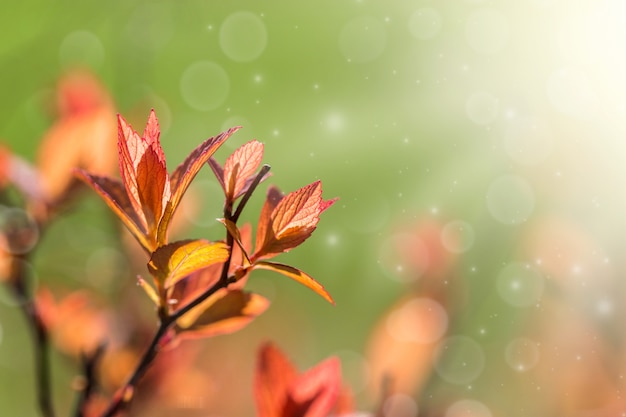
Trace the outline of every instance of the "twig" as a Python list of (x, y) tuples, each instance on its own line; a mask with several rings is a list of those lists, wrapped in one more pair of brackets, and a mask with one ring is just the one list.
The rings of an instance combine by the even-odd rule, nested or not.
[(234, 214), (231, 219), (235, 224), (237, 222), (240, 215), (252, 194), (268, 172), (272, 168), (268, 165), (264, 164), (257, 175), (254, 179), (250, 185), (248, 189), (242, 198)]
[(98, 346), (94, 352), (88, 355), (82, 354), (83, 373), (85, 380), (85, 384), (82, 388), (76, 404), (74, 415), (76, 417), (84, 417), (84, 409), (88, 402), (93, 392), (96, 387), (97, 375), (96, 375), (98, 363), (105, 351), (106, 345), (107, 344), (103, 343)]
[(153, 339), (134, 371), (124, 385), (117, 391), (108, 407), (102, 415), (102, 417), (111, 417), (115, 415), (125, 407), (133, 399), (135, 386), (148, 369), (150, 365), (158, 353), (159, 349), (158, 346), (161, 339), (166, 333), (169, 327), (166, 323), (162, 322), (153, 338)]
[(25, 256), (14, 256), (11, 263), (11, 272), (12, 288), (29, 325), (33, 339), (33, 345), (35, 365), (35, 376), (37, 387), (37, 400), (42, 417), (54, 417), (55, 415), (51, 395), (50, 370), (49, 357), (49, 342), (47, 332), (35, 303), (28, 294), (27, 283), (28, 278), (23, 266), (27, 264)]

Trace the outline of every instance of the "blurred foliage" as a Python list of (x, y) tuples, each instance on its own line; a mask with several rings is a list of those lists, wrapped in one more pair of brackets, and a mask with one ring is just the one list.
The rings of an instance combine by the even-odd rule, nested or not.
[[(447, 334), (467, 338), (449, 349), (422, 391), (413, 393), (421, 410), (442, 410), (461, 399), (475, 400), (472, 416), (576, 415), (624, 412), (618, 400), (623, 378), (623, 277), (624, 183), (626, 84), (623, 78), (626, 13), (618, 2), (457, 0), (453, 2), (364, 0), (307, 2), (121, 1), (114, 2), (29, 0), (4, 6), (0, 18), (0, 137), (16, 153), (33, 160), (39, 140), (51, 123), (54, 84), (61, 73), (77, 64), (92, 69), (108, 87), (119, 111), (138, 129), (153, 107), (161, 119), (163, 146), (172, 168), (202, 140), (239, 123), (245, 127), (217, 155), (222, 162), (231, 149), (254, 138), (266, 143), (265, 162), (273, 166), (271, 181), (287, 192), (321, 178), (325, 197), (341, 197), (303, 248), (281, 258), (315, 276), (337, 300), (336, 308), (282, 277), (259, 273), (249, 284), (274, 302), (268, 311), (247, 330), (206, 343), (210, 348), (240, 346), (224, 363), (251, 363), (258, 340), (276, 339), (303, 369), (331, 354), (340, 354), (362, 409), (372, 409), (378, 400), (363, 388), (370, 384), (365, 355), (371, 331), (384, 313), (404, 294), (431, 298), (434, 278), (446, 289)], [(93, 195), (48, 231), (36, 256), (37, 278), (46, 285), (94, 289), (112, 297), (143, 297), (116, 246), (117, 225)], [(2, 294), (0, 308), (0, 404), (7, 415), (34, 416), (29, 343), (19, 315)], [(221, 197), (208, 169), (199, 176), (196, 197), (202, 204), (192, 234), (218, 240), (224, 230), (211, 220), (219, 216)], [(419, 263), (419, 251), (433, 246), (419, 233), (427, 222), (442, 230), (435, 244), (447, 249), (449, 266), (441, 276)], [(65, 389), (76, 370), (66, 360), (55, 356), (55, 392), (66, 409), (72, 401)], [(417, 235), (417, 250), (403, 255), (393, 236)], [(257, 195), (244, 216), (255, 221), (262, 199)], [(454, 380), (466, 361), (477, 373)], [(509, 268), (517, 263), (533, 271), (530, 278)], [(241, 385), (251, 387), (251, 371), (241, 374)], [(249, 415), (250, 407), (242, 404), (237, 415)]]

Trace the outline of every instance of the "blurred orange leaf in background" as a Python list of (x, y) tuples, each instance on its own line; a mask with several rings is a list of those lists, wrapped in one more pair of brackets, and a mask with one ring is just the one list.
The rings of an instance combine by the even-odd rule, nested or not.
[(59, 80), (57, 87), (57, 110), (59, 118), (44, 136), (38, 150), (37, 164), (44, 192), (48, 201), (53, 202), (61, 198), (74, 179), (72, 169), (79, 167), (99, 175), (107, 175), (113, 172), (116, 160), (115, 143), (115, 110), (111, 96), (91, 72), (77, 70), (67, 74)]
[[(336, 358), (331, 358), (324, 361), (302, 374), (297, 371), (287, 358), (277, 347), (270, 343), (265, 343), (259, 350), (255, 378), (255, 398), (259, 417), (324, 417), (336, 411), (336, 406), (345, 402), (341, 399), (346, 393), (342, 393), (340, 361)], [(340, 414), (349, 410), (339, 410)]]

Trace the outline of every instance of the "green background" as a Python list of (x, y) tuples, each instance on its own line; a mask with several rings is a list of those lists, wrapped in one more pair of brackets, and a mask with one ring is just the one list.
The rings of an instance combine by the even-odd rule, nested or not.
[[(270, 310), (250, 326), (263, 326), (265, 339), (275, 339), (303, 369), (334, 353), (346, 358), (347, 380), (355, 386), (360, 409), (372, 410), (376, 402), (361, 389), (367, 376), (366, 344), (373, 325), (398, 297), (416, 288), (398, 268), (409, 262), (392, 243), (395, 237), (418, 232), (420, 223), (433, 223), (456, 236), (457, 244), (441, 237), (454, 261), (448, 273), (450, 321), (447, 334), (472, 338), (485, 361), (466, 352), (478, 374), (467, 383), (452, 383), (435, 372), (428, 389), (414, 395), (419, 408), (444, 407), (464, 398), (480, 401), (494, 416), (557, 415), (560, 405), (550, 400), (551, 385), (570, 364), (593, 355), (616, 379), (622, 369), (623, 255), (626, 105), (624, 7), (615, 1), (379, 1), (255, 2), (177, 1), (72, 2), (29, 1), (4, 5), (0, 18), (0, 137), (14, 152), (32, 160), (39, 140), (52, 122), (45, 107), (59, 75), (77, 63), (91, 68), (109, 89), (119, 110), (140, 131), (151, 107), (161, 120), (161, 138), (170, 170), (201, 141), (234, 125), (244, 126), (217, 155), (223, 162), (229, 151), (254, 138), (266, 143), (264, 161), (272, 166), (271, 182), (288, 192), (321, 178), (325, 197), (341, 199), (324, 214), (315, 235), (300, 248), (278, 259), (302, 268), (324, 284), (338, 304), (330, 307), (307, 289), (264, 272), (249, 284), (273, 301)], [(115, 280), (126, 271), (109, 263), (116, 256), (112, 223), (94, 197), (53, 228), (42, 243), (34, 264), (40, 282), (90, 288), (112, 295), (123, 286)], [(0, 407), (5, 415), (34, 416), (29, 341), (20, 314), (4, 297), (0, 307)], [(218, 240), (224, 232), (211, 220), (220, 216), (221, 198), (208, 169), (198, 179), (204, 207), (191, 234)], [(532, 368), (553, 368), (554, 380), (515, 368), (506, 352), (512, 341), (522, 337), (536, 341)], [(64, 410), (72, 403), (64, 389), (74, 369), (70, 362), (55, 355), (55, 391)], [(508, 284), (507, 265), (532, 265), (533, 276), (520, 284), (530, 292), (521, 296)], [(259, 191), (244, 218), (254, 221), (263, 198)], [(584, 330), (566, 334), (563, 325), (586, 322)], [(239, 388), (245, 398), (252, 390), (248, 376)], [(102, 269), (104, 277), (92, 278), (94, 265)], [(595, 381), (583, 371), (570, 377)], [(470, 415), (488, 416), (482, 408)], [(249, 346), (245, 354), (251, 357), (256, 346)], [(595, 339), (597, 346), (577, 342)], [(573, 347), (554, 353), (561, 344)]]

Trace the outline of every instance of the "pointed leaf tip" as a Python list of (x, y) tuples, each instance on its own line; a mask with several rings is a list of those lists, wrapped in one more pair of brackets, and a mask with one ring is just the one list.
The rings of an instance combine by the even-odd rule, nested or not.
[(159, 144), (160, 132), (160, 126), (154, 109), (151, 109), (146, 126), (144, 130), (143, 136), (146, 141), (150, 144), (154, 146), (154, 144)]
[(321, 182), (319, 180), (290, 193), (278, 201), (268, 216), (268, 212), (272, 205), (269, 193), (259, 221), (256, 252), (253, 256), (254, 259), (267, 258), (292, 249), (304, 242), (314, 231), (320, 219), (320, 214), (333, 204), (335, 200), (323, 201)]
[(327, 301), (335, 306), (335, 302), (331, 296), (320, 283), (304, 272), (294, 267), (280, 263), (261, 261), (254, 264), (253, 269), (263, 269), (276, 272), (288, 277), (306, 286), (321, 296)]
[(223, 177), (223, 182), (227, 199), (233, 200), (244, 193), (246, 185), (249, 184), (260, 164), (263, 156), (264, 146), (261, 142), (254, 140), (245, 144), (237, 149), (228, 157), (224, 166)]

